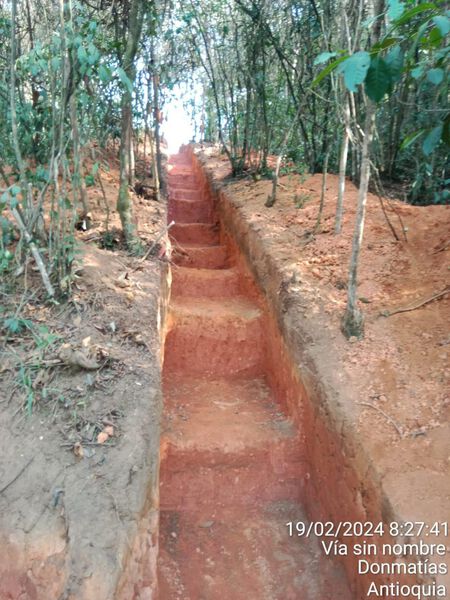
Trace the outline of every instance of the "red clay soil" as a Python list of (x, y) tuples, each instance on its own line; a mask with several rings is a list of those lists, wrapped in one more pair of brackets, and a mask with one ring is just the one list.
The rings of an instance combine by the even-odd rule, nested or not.
[[(222, 225), (234, 241), (233, 255), (238, 263), (245, 262), (251, 269), (268, 302), (278, 326), (271, 325), (268, 371), (272, 389), (307, 438), (306, 455), (310, 470), (305, 486), (305, 499), (309, 515), (319, 518), (383, 521), (424, 521), (427, 525), (450, 520), (450, 477), (449, 318), (450, 293), (443, 296), (416, 309), (416, 305), (449, 288), (448, 246), (450, 206), (412, 207), (398, 201), (388, 202), (386, 209), (401, 239), (395, 241), (387, 225), (377, 197), (369, 193), (366, 224), (359, 273), (359, 302), (366, 316), (365, 340), (345, 340), (340, 331), (340, 320), (345, 309), (347, 273), (355, 215), (357, 189), (347, 181), (345, 218), (342, 235), (333, 235), (337, 177), (329, 175), (321, 230), (312, 240), (306, 235), (315, 225), (322, 182), (321, 175), (303, 177), (293, 174), (282, 177), (277, 203), (273, 209), (263, 207), (271, 187), (270, 181), (230, 180), (228, 161), (213, 148), (194, 157), (195, 170), (203, 185), (213, 186)], [(296, 369), (306, 387), (304, 394), (282, 389)], [(405, 307), (414, 309), (387, 317), (382, 315)], [(450, 575), (441, 575), (436, 580), (449, 586)], [(289, 349), (279, 343), (279, 328)], [(436, 540), (448, 545), (448, 538), (439, 535)], [(350, 578), (355, 566), (346, 564)], [(399, 215), (408, 240), (404, 240)], [(359, 581), (362, 596), (366, 583)]]
[(305, 475), (304, 453), (300, 434), (281, 407), (267, 380), (267, 327), (264, 306), (240, 269), (236, 265), (230, 247), (220, 241), (211, 195), (196, 181), (188, 154), (172, 157), (169, 169), (169, 218), (178, 222), (171, 232), (173, 246), (172, 293), (165, 345), (163, 380), (165, 403), (163, 433), (161, 442), (159, 600), (191, 599), (276, 600), (345, 600), (352, 598), (342, 567), (322, 556), (317, 541), (290, 537), (286, 522), (306, 518), (301, 503), (301, 482)]

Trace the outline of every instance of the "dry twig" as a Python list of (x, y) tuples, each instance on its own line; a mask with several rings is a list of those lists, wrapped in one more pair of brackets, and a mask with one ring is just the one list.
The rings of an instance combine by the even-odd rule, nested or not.
[(412, 311), (417, 309), (431, 302), (444, 296), (450, 292), (450, 285), (442, 291), (433, 295), (430, 297), (410, 307), (402, 308), (392, 311), (393, 312), (387, 311), (383, 311), (380, 316), (388, 317), (397, 314)]
[(0, 489), (0, 495), (6, 491), (24, 472), (33, 461), (35, 457), (33, 455), (29, 460), (16, 475), (16, 476)]
[(404, 438), (404, 433), (400, 427), (391, 416), (375, 405), (369, 402), (358, 402), (359, 405), (365, 406), (369, 407), (383, 415), (389, 423), (393, 424), (392, 425), (395, 429), (400, 437), (400, 438)]

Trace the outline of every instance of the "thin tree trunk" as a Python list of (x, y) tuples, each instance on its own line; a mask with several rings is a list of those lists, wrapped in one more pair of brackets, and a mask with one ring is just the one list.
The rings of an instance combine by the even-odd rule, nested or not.
[(357, 305), (357, 287), (358, 263), (363, 237), (365, 218), (365, 214), (370, 173), (370, 147), (373, 135), (375, 119), (375, 105), (368, 99), (367, 111), (364, 130), (364, 137), (362, 150), (360, 180), (355, 228), (353, 238), (349, 272), (348, 293), (346, 310), (342, 322), (342, 331), (347, 338), (354, 336), (361, 340), (364, 333), (364, 320), (363, 315)]
[(162, 181), (162, 158), (161, 151), (160, 128), (160, 120), (159, 97), (159, 78), (157, 74), (153, 72), (153, 98), (154, 120), (154, 138), (156, 150), (156, 157), (157, 177), (155, 181), (158, 185), (158, 194)]
[(335, 225), (335, 234), (339, 234), (341, 232), (342, 226), (344, 203), (344, 198), (346, 178), (346, 173), (348, 154), (350, 135), (350, 108), (348, 98), (346, 98), (344, 109), (344, 128), (339, 167), (339, 181)]
[(132, 118), (131, 105), (132, 97), (130, 92), (124, 91), (122, 99), (122, 114), (121, 133), (120, 156), (120, 173), (119, 194), (117, 207), (120, 217), (125, 240), (127, 245), (131, 245), (134, 239), (135, 231), (135, 227), (132, 218), (132, 207), (129, 196), (130, 147), (131, 139), (131, 124)]
[(324, 207), (326, 191), (326, 186), (328, 167), (329, 157), (330, 151), (328, 150), (326, 154), (324, 159), (323, 170), (322, 182), (320, 202), (316, 223), (313, 230), (313, 235), (319, 231)]
[(17, 0), (11, 0), (11, 36), (10, 43), (11, 47), (10, 54), (10, 100), (11, 122), (12, 136), (13, 146), (19, 171), (23, 197), (25, 201), (27, 192), (26, 189), (26, 171), (19, 143), (17, 124), (16, 99), (15, 89), (16, 85), (15, 69), (16, 53), (16, 28), (17, 6)]
[[(121, 109), (122, 120), (121, 126), (120, 161), (120, 180), (117, 207), (120, 216), (123, 232), (127, 246), (132, 249), (136, 242), (135, 233), (135, 225), (133, 221), (132, 208), (129, 195), (130, 151), (132, 140), (132, 91), (126, 86), (122, 94)], [(132, 85), (134, 85), (135, 77), (135, 67), (134, 63), (142, 30), (143, 14), (140, 0), (133, 0), (130, 7), (126, 47), (123, 62), (123, 69)]]
[(300, 108), (299, 108), (292, 122), (290, 127), (286, 133), (283, 142), (280, 152), (277, 159), (276, 168), (273, 177), (272, 192), (267, 198), (265, 205), (267, 207), (271, 207), (275, 204), (276, 200), (277, 188), (279, 173), (283, 156), (292, 133), (297, 122), (297, 120), (300, 114)]
[(76, 91), (73, 91), (70, 100), (70, 114), (72, 131), (73, 151), (74, 173), (74, 184), (78, 191), (80, 200), (83, 208), (83, 212), (82, 217), (85, 217), (89, 211), (85, 181), (83, 175), (83, 169), (82, 154), (80, 146), (77, 112), (77, 106)]

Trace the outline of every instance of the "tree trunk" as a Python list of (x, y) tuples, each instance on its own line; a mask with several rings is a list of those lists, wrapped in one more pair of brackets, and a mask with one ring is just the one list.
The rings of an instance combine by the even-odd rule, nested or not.
[(11, 119), (12, 141), (18, 168), (20, 173), (20, 180), (24, 201), (27, 195), (26, 176), (26, 170), (21, 151), (19, 142), (19, 138), (17, 124), (16, 101), (16, 76), (15, 64), (16, 60), (16, 29), (17, 7), (17, 0), (12, 0), (11, 5), (11, 35), (10, 44), (11, 48), (10, 55), (10, 105)]
[[(120, 155), (120, 180), (117, 207), (120, 217), (124, 236), (127, 247), (132, 250), (136, 246), (135, 227), (133, 220), (132, 209), (129, 194), (130, 162), (132, 139), (132, 90), (124, 86), (121, 103), (121, 132)], [(140, 0), (132, 0), (128, 20), (126, 49), (123, 59), (123, 69), (131, 84), (134, 84), (136, 71), (134, 63), (142, 30), (143, 18), (143, 13)]]
[(77, 103), (76, 92), (74, 91), (71, 96), (70, 101), (70, 113), (72, 133), (74, 170), (73, 185), (78, 190), (79, 196), (83, 209), (82, 217), (85, 217), (89, 211), (86, 188), (86, 186), (83, 174), (83, 168), (82, 151), (80, 146), (79, 133), (77, 114)]
[(132, 128), (132, 111), (131, 106), (132, 96), (127, 90), (122, 97), (122, 104), (121, 108), (122, 112), (120, 155), (120, 174), (119, 193), (117, 207), (120, 216), (123, 232), (127, 246), (132, 245), (135, 237), (135, 227), (133, 221), (132, 207), (129, 196), (130, 151)]
[(156, 151), (156, 161), (157, 177), (155, 180), (158, 186), (158, 196), (159, 194), (159, 189), (163, 180), (162, 177), (162, 159), (161, 150), (160, 127), (159, 91), (159, 78), (157, 74), (153, 72), (153, 98), (154, 120), (154, 136)]
[(340, 157), (339, 170), (339, 181), (336, 213), (335, 226), (335, 234), (339, 234), (341, 232), (342, 226), (344, 202), (345, 184), (346, 172), (350, 135), (350, 108), (348, 98), (346, 98), (344, 109), (344, 130)]
[(346, 310), (342, 322), (342, 331), (347, 338), (354, 336), (361, 340), (364, 333), (364, 320), (363, 315), (357, 306), (357, 285), (358, 263), (363, 237), (367, 196), (370, 174), (370, 147), (373, 135), (375, 119), (375, 106), (372, 101), (368, 100), (367, 112), (366, 116), (361, 161), (360, 181), (358, 199), (356, 220), (353, 238), (349, 272), (348, 293)]

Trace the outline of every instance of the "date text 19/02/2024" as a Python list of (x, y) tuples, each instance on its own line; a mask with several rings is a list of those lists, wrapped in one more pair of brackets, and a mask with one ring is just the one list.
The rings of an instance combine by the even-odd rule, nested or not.
[[(430, 524), (423, 522), (393, 522), (388, 524), (365, 522), (305, 522), (300, 521), (286, 523), (290, 537), (319, 537), (323, 552), (328, 556), (345, 556), (352, 555), (358, 558), (358, 575), (415, 576), (440, 576), (448, 574), (449, 568), (446, 559), (449, 549), (442, 539), (448, 537), (449, 529), (447, 522), (437, 522)], [(421, 600), (425, 598), (447, 598), (447, 586), (434, 582), (409, 585), (396, 581), (381, 584), (371, 581), (367, 591), (367, 597), (414, 598)], [(383, 538), (374, 543), (376, 537)]]

